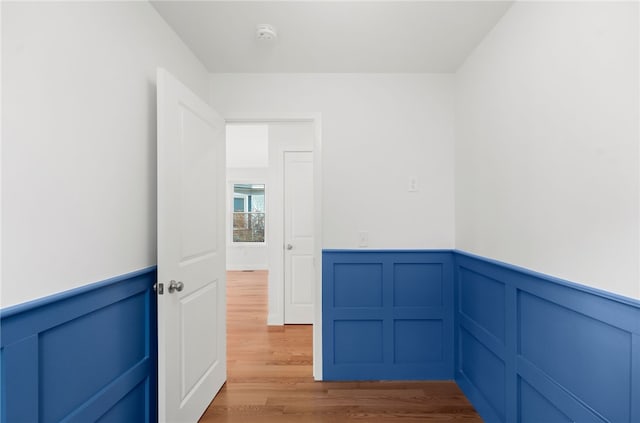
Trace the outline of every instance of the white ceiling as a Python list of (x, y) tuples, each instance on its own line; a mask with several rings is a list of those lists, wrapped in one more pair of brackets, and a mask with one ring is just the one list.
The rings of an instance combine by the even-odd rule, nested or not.
[[(374, 72), (454, 72), (508, 9), (513, 1), (307, 1), (151, 1), (153, 5), (211, 72)], [(279, 37), (275, 42), (258, 41), (255, 37), (256, 25), (265, 23), (275, 26)]]

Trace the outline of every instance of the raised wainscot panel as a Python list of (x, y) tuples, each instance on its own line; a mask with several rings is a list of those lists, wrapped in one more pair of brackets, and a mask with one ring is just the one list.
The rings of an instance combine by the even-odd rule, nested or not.
[(640, 301), (620, 296), (485, 258), (457, 251), (455, 255), (455, 273), (459, 284), (456, 317), (457, 349), (456, 380), (485, 421), (531, 422), (563, 422), (572, 421), (602, 423), (606, 422), (627, 423), (640, 422)]
[(384, 359), (383, 352), (383, 324), (382, 320), (344, 320), (344, 321), (334, 321), (335, 347), (335, 353), (334, 358), (336, 364), (376, 364), (383, 363)]
[(5, 309), (0, 311), (2, 392), (2, 412), (0, 419), (3, 423), (26, 422), (141, 422), (156, 422), (156, 365), (157, 361), (156, 304), (153, 286), (156, 280), (156, 271), (153, 267)]
[(427, 363), (440, 362), (444, 360), (444, 349), (442, 344), (444, 337), (443, 328), (443, 324), (441, 320), (405, 320), (399, 319), (394, 321), (394, 353), (395, 363), (402, 364), (423, 364)]
[(342, 263), (334, 265), (334, 277), (332, 282), (334, 290), (334, 307), (348, 308), (349, 307), (383, 307), (382, 278), (382, 264), (378, 263)]
[(399, 263), (394, 265), (394, 273), (393, 294), (394, 306), (399, 307), (443, 307), (443, 285), (445, 282), (443, 278), (443, 266), (439, 264), (409, 263)]
[(135, 387), (126, 397), (115, 405), (101, 417), (97, 421), (97, 423), (112, 423), (135, 422), (143, 422), (147, 421), (147, 416), (150, 410), (146, 410), (146, 397), (148, 394), (148, 389), (145, 382), (142, 382)]
[(459, 295), (459, 305), (460, 313), (468, 318), (494, 336), (503, 343), (505, 339), (505, 284), (499, 281), (482, 275), (467, 268), (461, 267), (458, 271), (458, 277), (460, 282)]
[(587, 404), (608, 420), (614, 422), (630, 422), (631, 399), (627, 391), (631, 385), (632, 366), (631, 359), (631, 334), (627, 332), (552, 302), (524, 292), (519, 293), (519, 335), (520, 355), (581, 401)]
[(328, 380), (438, 380), (453, 378), (453, 296), (452, 257), (451, 252), (402, 250), (324, 250), (323, 255), (323, 379)]
[(505, 365), (504, 361), (485, 346), (476, 338), (464, 329), (461, 329), (459, 333), (460, 337), (459, 343), (461, 364), (460, 365), (461, 373), (470, 384), (478, 391), (500, 421), (505, 423)]
[(59, 421), (79, 407), (88, 400), (97, 392), (145, 358), (146, 353), (145, 336), (145, 294), (141, 293), (40, 333), (40, 361), (40, 386), (44, 393), (40, 398), (41, 418), (45, 421)]
[(520, 406), (519, 421), (522, 423), (539, 423), (543, 422), (568, 423), (573, 423), (573, 420), (564, 414), (536, 390), (523, 380), (519, 379)]

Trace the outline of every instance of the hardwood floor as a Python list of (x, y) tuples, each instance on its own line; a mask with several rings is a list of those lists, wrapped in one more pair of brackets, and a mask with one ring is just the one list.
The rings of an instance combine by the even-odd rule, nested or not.
[(228, 272), (227, 287), (227, 327), (228, 381), (199, 421), (205, 423), (231, 422), (236, 423), (303, 422), (333, 422), (337, 423), (358, 422), (478, 422), (482, 421), (454, 382), (314, 382), (312, 375), (312, 325), (289, 325), (282, 327), (270, 327), (266, 325), (267, 307), (267, 271), (250, 272)]

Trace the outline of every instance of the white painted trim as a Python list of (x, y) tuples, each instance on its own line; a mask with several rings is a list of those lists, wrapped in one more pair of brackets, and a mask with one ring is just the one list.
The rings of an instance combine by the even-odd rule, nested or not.
[(260, 114), (250, 114), (238, 116), (228, 115), (225, 118), (227, 124), (262, 124), (288, 122), (313, 122), (316, 124), (321, 124), (321, 113), (287, 113), (275, 116)]
[[(637, 287), (636, 294), (636, 298), (640, 299), (640, 278), (638, 278), (637, 284), (636, 289)], [(638, 209), (640, 214), (640, 185), (638, 191)], [(638, 225), (638, 238), (637, 240), (640, 244), (640, 225)], [(640, 7), (638, 7), (637, 12), (638, 16), (637, 17), (638, 21), (640, 21)], [(640, 259), (637, 263), (638, 267), (638, 274), (640, 274)], [(640, 182), (640, 166), (638, 166), (638, 179)], [(638, 84), (638, 98), (640, 98), (640, 84)], [(640, 163), (640, 149), (638, 149), (638, 163)], [(640, 119), (640, 110), (639, 112), (638, 119)]]
[[(315, 223), (315, 265), (316, 271), (315, 286), (313, 336), (313, 375), (315, 380), (323, 380), (322, 367), (322, 147), (322, 120), (321, 113), (293, 113), (289, 114), (269, 115), (260, 114), (233, 116), (225, 116), (226, 124), (272, 123), (293, 122), (312, 122), (314, 130), (314, 181)], [(284, 306), (279, 313), (273, 313), (270, 309), (267, 321), (268, 325), (284, 325)], [(273, 265), (270, 260), (269, 265)]]
[[(2, 225), (3, 220), (2, 215), (2, 211), (3, 209), (2, 204), (3, 192), (2, 173), (3, 175), (2, 166), (2, 152), (4, 143), (2, 140), (3, 136), (2, 127), (2, 103), (0, 100), (0, 286), (2, 286), (3, 278), (3, 261), (2, 246), (4, 242), (2, 235), (3, 234)], [(0, 53), (0, 98), (2, 98), (2, 56)], [(0, 34), (2, 34), (2, 10), (3, 6), (0, 0)], [(2, 296), (0, 291), (0, 304), (4, 303)]]
[(254, 265), (238, 265), (230, 267), (227, 268), (228, 271), (244, 271), (263, 270), (268, 270), (268, 266), (266, 267), (262, 264), (256, 264)]
[(313, 342), (313, 374), (315, 380), (323, 380), (322, 363), (322, 265), (322, 222), (323, 218), (322, 209), (322, 131), (321, 116), (318, 114), (314, 121), (314, 129), (315, 133), (314, 146), (314, 182), (315, 222), (315, 253), (314, 257), (316, 270), (316, 286), (314, 309)]

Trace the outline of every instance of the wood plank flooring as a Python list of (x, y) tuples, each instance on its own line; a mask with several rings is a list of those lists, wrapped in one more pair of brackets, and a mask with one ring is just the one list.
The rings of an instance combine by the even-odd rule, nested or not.
[(231, 423), (310, 422), (361, 423), (406, 422), (483, 422), (454, 382), (314, 382), (312, 375), (312, 325), (289, 325), (282, 327), (270, 327), (266, 325), (267, 307), (267, 271), (250, 272), (228, 272), (227, 287), (227, 329), (228, 381), (199, 421), (203, 423)]

